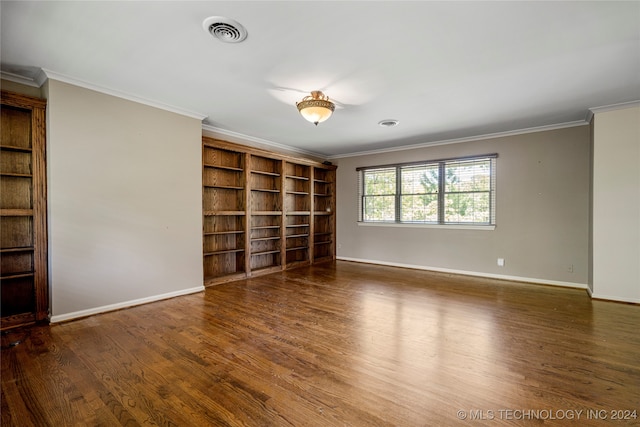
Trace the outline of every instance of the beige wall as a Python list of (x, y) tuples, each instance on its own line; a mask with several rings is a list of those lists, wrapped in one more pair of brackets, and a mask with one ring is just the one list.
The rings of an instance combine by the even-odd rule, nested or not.
[(2, 79), (0, 82), (0, 89), (13, 92), (18, 93), (29, 96), (36, 97), (43, 97), (42, 93), (41, 88), (37, 87), (29, 86), (14, 82)]
[(592, 238), (593, 254), (592, 259), (593, 277), (591, 286), (593, 297), (640, 303), (640, 106), (596, 113), (593, 120), (593, 219)]
[(50, 279), (52, 320), (56, 321), (129, 305), (196, 291), (202, 289), (201, 186), (201, 121), (54, 80), (49, 80), (43, 88), (48, 99), (47, 144)]
[[(586, 287), (588, 278), (589, 200), (589, 178), (590, 138), (588, 125), (506, 137), (338, 159), (337, 224), (338, 258), (360, 260), (501, 277), (517, 278), (547, 283)], [(497, 227), (491, 231), (482, 230), (361, 226), (357, 225), (357, 180), (356, 167), (483, 154), (498, 153), (497, 166)], [(498, 257), (505, 259), (505, 267), (497, 267)]]

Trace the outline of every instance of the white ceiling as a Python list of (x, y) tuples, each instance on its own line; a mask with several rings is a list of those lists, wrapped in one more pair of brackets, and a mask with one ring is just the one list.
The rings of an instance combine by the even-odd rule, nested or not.
[[(541, 2), (259, 1), (221, 1), (61, 2), (1, 1), (1, 70), (33, 79), (41, 67), (58, 77), (203, 115), (205, 127), (332, 157), (351, 153), (584, 121), (589, 108), (640, 100), (640, 1)], [(294, 104), (309, 91), (319, 89), (340, 104), (332, 118), (316, 127), (302, 119)], [(240, 44), (222, 43), (203, 30), (202, 21), (213, 14), (238, 20), (248, 31), (248, 38)], [(392, 129), (377, 126), (382, 119), (397, 119), (401, 123)]]

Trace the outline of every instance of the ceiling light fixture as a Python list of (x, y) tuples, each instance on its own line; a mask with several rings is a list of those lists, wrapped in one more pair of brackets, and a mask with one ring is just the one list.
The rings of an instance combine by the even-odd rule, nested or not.
[(335, 104), (329, 100), (329, 98), (320, 91), (312, 91), (310, 95), (304, 97), (301, 101), (296, 103), (296, 105), (301, 115), (308, 121), (315, 124), (316, 126), (320, 123), (326, 121), (332, 114), (335, 108)]

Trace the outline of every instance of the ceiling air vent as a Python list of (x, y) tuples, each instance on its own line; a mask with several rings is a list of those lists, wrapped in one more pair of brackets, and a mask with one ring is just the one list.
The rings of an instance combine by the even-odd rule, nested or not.
[(205, 19), (203, 22), (203, 29), (219, 40), (228, 43), (238, 43), (243, 41), (247, 36), (247, 31), (241, 24), (232, 19), (219, 16), (213, 16)]
[(383, 120), (378, 123), (380, 126), (385, 127), (393, 127), (398, 125), (399, 121), (397, 120), (391, 119), (387, 119), (389, 120)]

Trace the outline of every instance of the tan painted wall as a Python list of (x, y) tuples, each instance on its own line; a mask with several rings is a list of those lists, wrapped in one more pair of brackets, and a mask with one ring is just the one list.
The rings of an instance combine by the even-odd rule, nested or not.
[(125, 305), (193, 291), (202, 287), (201, 152), (201, 121), (54, 80), (49, 80), (43, 88), (48, 100), (48, 123), (47, 148), (51, 308), (54, 321)]
[(43, 97), (41, 89), (42, 88), (30, 86), (2, 79), (0, 81), (0, 89), (7, 91), (18, 93), (29, 96), (36, 97)]
[(601, 112), (594, 115), (594, 128), (593, 143), (594, 147), (593, 170), (593, 257), (592, 261), (593, 275), (592, 291), (594, 297), (640, 303), (640, 106), (611, 111)]
[[(586, 287), (588, 275), (589, 203), (589, 162), (590, 144), (589, 127), (585, 125), (576, 127), (483, 140), (338, 159), (337, 223), (338, 257), (463, 272), (502, 276), (582, 287)], [(358, 226), (357, 221), (357, 180), (356, 167), (483, 154), (498, 153), (497, 166), (497, 225), (494, 231)], [(498, 257), (505, 259), (505, 267), (497, 267)]]

